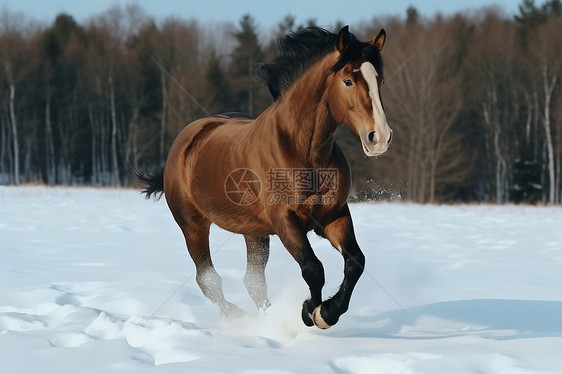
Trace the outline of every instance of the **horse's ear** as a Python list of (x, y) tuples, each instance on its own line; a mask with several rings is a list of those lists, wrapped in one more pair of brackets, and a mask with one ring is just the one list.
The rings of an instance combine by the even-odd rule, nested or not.
[(381, 29), (378, 35), (372, 39), (370, 39), (372, 40), (368, 43), (374, 46), (380, 51), (382, 50), (385, 43), (386, 35), (386, 33), (384, 29)]
[(344, 26), (339, 32), (337, 40), (337, 48), (340, 53), (341, 53), (345, 50), (349, 43), (351, 38), (350, 35), (349, 30), (349, 26)]

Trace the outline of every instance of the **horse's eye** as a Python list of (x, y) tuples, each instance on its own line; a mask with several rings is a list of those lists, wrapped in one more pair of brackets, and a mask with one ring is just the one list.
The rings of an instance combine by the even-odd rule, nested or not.
[(348, 86), (352, 86), (353, 84), (353, 82), (351, 80), (347, 79), (345, 80), (344, 81), (345, 85)]

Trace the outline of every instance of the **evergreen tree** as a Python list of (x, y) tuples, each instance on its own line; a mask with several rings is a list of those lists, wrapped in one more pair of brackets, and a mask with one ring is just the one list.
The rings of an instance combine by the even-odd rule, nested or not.
[(208, 60), (205, 76), (207, 95), (209, 102), (207, 106), (212, 113), (222, 113), (230, 111), (235, 111), (236, 109), (232, 107), (230, 97), (229, 89), (225, 73), (221, 65), (221, 61), (214, 50)]
[(543, 12), (549, 17), (558, 17), (562, 16), (562, 1), (560, 0), (551, 0), (546, 2), (543, 6)]
[(419, 19), (419, 13), (417, 9), (413, 6), (412, 5), (407, 8), (406, 13), (406, 24), (409, 25), (414, 25), (418, 23)]
[(257, 85), (253, 75), (254, 67), (257, 63), (262, 62), (264, 58), (262, 49), (259, 45), (255, 22), (253, 18), (248, 14), (243, 16), (239, 23), (240, 29), (234, 35), (237, 41), (237, 45), (232, 54), (231, 70), (230, 75), (232, 80), (233, 94), (233, 105), (239, 111), (245, 112), (251, 115), (257, 112), (255, 106)]
[(277, 26), (277, 37), (282, 37), (291, 32), (297, 31), (296, 30), (296, 19), (294, 15), (290, 14), (287, 14), (283, 19)]
[(515, 15), (514, 18), (519, 27), (518, 31), (520, 36), (520, 40), (524, 48), (526, 48), (528, 43), (529, 35), (535, 28), (546, 21), (547, 17), (544, 11), (536, 6), (534, 0), (524, 0), (519, 6), (519, 15)]
[(150, 22), (144, 27), (140, 29), (139, 33), (130, 39), (128, 45), (130, 53), (134, 56), (131, 62), (130, 62), (134, 70), (132, 73), (135, 79), (130, 83), (140, 85), (140, 95), (142, 100), (142, 104), (140, 108), (140, 114), (149, 118), (155, 122), (162, 105), (160, 71), (154, 61), (155, 57), (155, 50), (159, 42), (160, 32), (154, 22)]
[(44, 61), (45, 99), (45, 144), (40, 144), (45, 151), (44, 177), (49, 184), (56, 183), (71, 183), (77, 171), (85, 165), (88, 152), (81, 152), (89, 145), (87, 129), (79, 124), (79, 120), (81, 113), (80, 96), (83, 92), (81, 84), (81, 73), (83, 66), (82, 53), (88, 42), (83, 28), (69, 15), (64, 13), (57, 16), (52, 26), (44, 32), (40, 44), (40, 55)]

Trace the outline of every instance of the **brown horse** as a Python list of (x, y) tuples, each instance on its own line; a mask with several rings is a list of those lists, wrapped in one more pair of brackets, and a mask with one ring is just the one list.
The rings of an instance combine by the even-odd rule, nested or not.
[[(255, 120), (245, 115), (225, 114), (201, 119), (187, 125), (174, 142), (162, 171), (137, 175), (145, 184), (147, 197), (164, 193), (170, 209), (185, 238), (189, 253), (196, 266), (196, 280), (205, 296), (218, 305), (224, 315), (238, 314), (241, 310), (224, 298), (221, 278), (214, 268), (209, 247), (209, 230), (212, 222), (226, 230), (244, 235), (247, 247), (247, 269), (244, 282), (258, 308), (266, 308), (270, 305), (267, 295), (265, 268), (269, 254), (269, 235), (276, 235), (301, 267), (302, 275), (310, 289), (310, 298), (303, 303), (302, 318), (305, 324), (325, 329), (335, 324), (341, 315), (347, 311), (353, 289), (363, 271), (365, 258), (356, 241), (347, 200), (351, 182), (349, 169), (344, 155), (334, 140), (334, 132), (339, 124), (344, 124), (360, 138), (366, 156), (376, 156), (385, 152), (390, 144), (392, 132), (386, 121), (380, 94), (384, 80), (381, 52), (386, 36), (384, 29), (368, 43), (358, 41), (346, 26), (337, 35), (318, 28), (308, 28), (279, 39), (279, 52), (272, 62), (256, 66), (256, 71), (267, 83), (275, 102)], [(316, 256), (307, 238), (310, 229), (328, 240), (344, 257), (344, 279), (338, 292), (330, 299), (323, 301), (322, 290), (325, 280), (323, 265)]]

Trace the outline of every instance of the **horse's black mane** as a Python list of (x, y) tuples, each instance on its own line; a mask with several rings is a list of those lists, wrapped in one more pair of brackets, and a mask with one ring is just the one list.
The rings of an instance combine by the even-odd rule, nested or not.
[[(274, 99), (278, 100), (303, 72), (335, 49), (338, 35), (317, 27), (309, 27), (290, 34), (277, 40), (279, 51), (271, 63), (257, 64), (255, 74), (264, 79)], [(332, 68), (332, 72), (336, 72), (351, 62), (364, 58), (373, 63), (378, 72), (382, 72), (382, 60), (378, 49), (367, 43), (360, 42), (354, 35), (350, 34), (351, 39), (347, 48)]]

